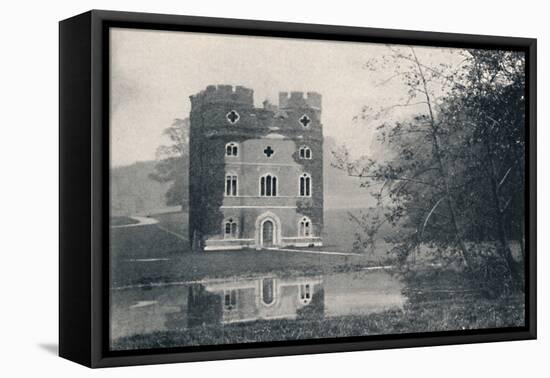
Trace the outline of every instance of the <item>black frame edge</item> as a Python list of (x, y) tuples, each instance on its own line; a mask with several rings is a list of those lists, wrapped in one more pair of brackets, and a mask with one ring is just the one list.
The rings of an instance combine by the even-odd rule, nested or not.
[(252, 347), (241, 349), (229, 349), (214, 351), (192, 352), (159, 353), (128, 356), (104, 357), (96, 361), (93, 367), (101, 368), (108, 367), (177, 363), (255, 358), (331, 353), (408, 348), (446, 346), (464, 344), (475, 344), (493, 342), (505, 342), (531, 340), (537, 338), (530, 331), (508, 332), (497, 333), (482, 335), (434, 336), (430, 335), (410, 338), (406, 335), (386, 335), (399, 337), (394, 339), (334, 343), (330, 344), (323, 344), (321, 340), (317, 344), (267, 347)]
[[(128, 24), (148, 24), (147, 29), (170, 30), (181, 30), (181, 26), (200, 29), (209, 29), (209, 32), (214, 33), (295, 38), (356, 41), (363, 42), (368, 38), (369, 42), (384, 43), (391, 39), (393, 43), (413, 44), (421, 46), (432, 46), (436, 40), (438, 47), (470, 47), (481, 46), (485, 48), (491, 44), (493, 49), (502, 47), (521, 50), (532, 43), (536, 43), (536, 38), (500, 36), (489, 35), (426, 31), (349, 26), (258, 20), (226, 18), (151, 13), (115, 11), (95, 9), (91, 11), (94, 16), (103, 21), (108, 21), (112, 23), (122, 22)], [(301, 34), (297, 38), (295, 34)], [(134, 27), (130, 25), (126, 27)]]
[(526, 153), (528, 158), (526, 171), (529, 175), (527, 181), (529, 189), (527, 198), (529, 211), (528, 224), (528, 239), (529, 243), (528, 256), (528, 260), (526, 266), (526, 273), (528, 273), (528, 297), (526, 303), (526, 308), (529, 307), (529, 316), (528, 321), (530, 337), (533, 339), (537, 339), (537, 39), (531, 39), (527, 41), (527, 52), (528, 62), (526, 80), (529, 89), (528, 96), (528, 105), (526, 122), (528, 122), (527, 128), (529, 132), (529, 136)]
[[(90, 106), (92, 110), (91, 129), (91, 161), (92, 195), (91, 201), (92, 209), (91, 219), (92, 235), (91, 255), (92, 281), (92, 306), (91, 310), (92, 324), (91, 367), (101, 367), (100, 361), (103, 357), (103, 349), (106, 335), (104, 331), (109, 323), (109, 297), (108, 293), (109, 289), (109, 270), (104, 257), (109, 248), (109, 239), (108, 232), (104, 233), (105, 225), (109, 225), (109, 181), (103, 173), (109, 172), (110, 162), (109, 103), (103, 100), (108, 98), (109, 85), (104, 83), (102, 78), (108, 76), (109, 56), (103, 52), (103, 39), (109, 36), (104, 34), (103, 21), (96, 11), (91, 11), (91, 38), (92, 42), (91, 71), (92, 77)], [(103, 308), (106, 303), (107, 309)]]
[(90, 106), (92, 77), (91, 72), (91, 44), (90, 31), (91, 11), (59, 22), (59, 356), (87, 366), (91, 366), (90, 352), (93, 338), (91, 328), (92, 292), (90, 284), (92, 275), (90, 263), (91, 254), (90, 247), (91, 243), (90, 220), (91, 211), (90, 198), (91, 194), (90, 155), (92, 148), (90, 141), (90, 132), (91, 110)]

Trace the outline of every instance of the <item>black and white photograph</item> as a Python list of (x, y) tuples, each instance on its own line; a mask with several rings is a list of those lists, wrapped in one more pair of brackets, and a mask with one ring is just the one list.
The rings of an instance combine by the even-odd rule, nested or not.
[(2, 232), (1, 244), (2, 330), (0, 377), (110, 378), (333, 378), (338, 376), (449, 378), (488, 377), (502, 378), (545, 377), (550, 340), (548, 288), (550, 284), (548, 249), (550, 158), (548, 118), (550, 35), (544, 4), (540, 1), (474, 0), (446, 3), (437, 0), (339, 1), (159, 0), (90, 0), (52, 2), (26, 1), (3, 3), (1, 29), (2, 137), (0, 141)]
[(526, 224), (526, 95), (526, 53), (515, 49), (447, 47), (270, 37), (111, 27), (109, 31), (109, 341), (110, 351), (123, 351), (438, 332), (525, 328), (526, 324), (526, 263), (529, 251)]

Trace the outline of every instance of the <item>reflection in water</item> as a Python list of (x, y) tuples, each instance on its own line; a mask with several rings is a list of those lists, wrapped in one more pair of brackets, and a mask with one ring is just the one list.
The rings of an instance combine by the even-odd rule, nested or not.
[[(321, 281), (319, 277), (280, 278), (270, 277), (263, 278), (237, 279), (218, 281), (207, 281), (203, 283), (189, 286), (188, 291), (188, 315), (187, 326), (191, 327), (205, 324), (220, 323), (224, 324), (257, 320), (282, 319), (292, 319), (297, 317), (298, 312), (301, 308), (310, 304), (302, 299), (302, 293), (312, 293), (321, 289)], [(324, 299), (319, 297), (320, 302)]]
[(325, 296), (325, 317), (330, 317), (352, 315), (365, 315), (385, 311), (389, 309), (403, 306), (405, 299), (401, 292), (403, 287), (402, 283), (388, 274), (383, 272), (375, 272), (367, 273), (362, 272), (354, 273), (329, 275), (324, 278)]
[(235, 277), (224, 279), (206, 279), (196, 283), (148, 288), (140, 288), (113, 290), (111, 294), (111, 339), (115, 340), (121, 337), (148, 334), (156, 331), (175, 330), (183, 330), (206, 325), (219, 325), (260, 320), (288, 319), (327, 318), (351, 315), (364, 315), (402, 307), (405, 300), (401, 293), (402, 283), (383, 272), (358, 272), (354, 273), (339, 273), (320, 276), (279, 277), (273, 275), (247, 278), (243, 277)]

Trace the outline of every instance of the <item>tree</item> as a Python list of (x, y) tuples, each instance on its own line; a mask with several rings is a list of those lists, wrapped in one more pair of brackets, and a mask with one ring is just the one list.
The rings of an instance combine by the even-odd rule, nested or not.
[(188, 143), (189, 121), (186, 117), (186, 119), (175, 119), (170, 127), (166, 128), (162, 134), (168, 138), (168, 144), (159, 146), (156, 152), (156, 159), (157, 161), (154, 172), (150, 174), (150, 178), (159, 182), (171, 182), (172, 184), (166, 193), (166, 204), (169, 206), (185, 206), (188, 196), (188, 164), (189, 160)]
[(518, 240), (522, 253), (524, 240), (523, 231), (524, 206), (525, 104), (525, 61), (523, 53), (499, 51), (469, 50), (469, 65), (461, 87), (454, 86), (446, 101), (446, 107), (442, 114), (443, 121), (467, 137), (453, 140), (457, 145), (459, 154), (454, 158), (467, 168), (467, 175), (477, 180), (477, 205), (486, 208), (478, 212), (477, 217), (489, 222), (487, 232), (496, 243), (497, 254), (504, 259), (509, 270), (516, 281), (522, 279), (521, 266), (512, 254), (509, 240), (510, 236)]
[[(365, 158), (353, 160), (345, 149), (335, 152), (335, 166), (360, 179), (363, 186), (372, 188), (382, 211), (370, 217), (355, 218), (363, 229), (361, 244), (366, 248), (372, 245), (382, 224), (388, 223), (399, 231), (385, 239), (395, 245), (392, 251), (401, 263), (422, 246), (441, 261), (455, 261), (457, 256), (467, 270), (477, 269), (487, 263), (486, 257), (498, 257), (516, 283), (521, 280), (521, 271), (511, 252), (508, 235), (523, 240), (522, 218), (523, 200), (524, 112), (523, 107), (524, 73), (524, 59), (522, 54), (498, 51), (463, 50), (460, 54), (460, 64), (454, 67), (443, 65), (432, 67), (421, 62), (414, 48), (404, 49), (390, 47), (390, 54), (381, 61), (384, 66), (390, 64), (396, 69), (390, 79), (400, 79), (407, 90), (408, 96), (403, 103), (390, 105), (376, 112), (366, 106), (363, 116), (378, 121), (379, 138), (393, 153), (389, 159), (382, 161)], [(387, 122), (386, 117), (394, 108), (415, 106), (417, 112), (405, 120)], [(380, 68), (379, 62), (370, 62), (368, 67), (374, 70)], [(495, 246), (496, 254), (489, 252)]]

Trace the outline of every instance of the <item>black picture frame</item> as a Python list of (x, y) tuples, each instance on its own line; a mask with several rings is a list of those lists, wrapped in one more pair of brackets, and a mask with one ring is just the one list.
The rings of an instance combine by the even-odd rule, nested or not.
[[(536, 39), (365, 28), (304, 24), (92, 10), (59, 23), (59, 86), (60, 168), (59, 283), (59, 356), (90, 367), (101, 367), (242, 358), (396, 348), (532, 339), (536, 338), (536, 61)], [(109, 46), (108, 31), (110, 27), (181, 31), (342, 41), (411, 44), (415, 45), (520, 50), (526, 52), (527, 72), (526, 125), (528, 165), (526, 171), (526, 251), (526, 310), (525, 327), (356, 337), (348, 338), (310, 340), (130, 351), (109, 351), (108, 345), (109, 203), (109, 76)]]

